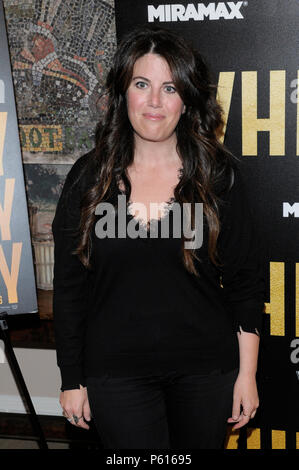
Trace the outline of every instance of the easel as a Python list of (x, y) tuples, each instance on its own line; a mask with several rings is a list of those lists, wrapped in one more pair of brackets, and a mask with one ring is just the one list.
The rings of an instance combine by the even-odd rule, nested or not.
[(4, 341), (5, 349), (5, 354), (18, 387), (21, 392), (26, 404), (29, 411), (29, 418), (31, 422), (33, 429), (36, 434), (40, 450), (41, 449), (48, 449), (47, 443), (46, 441), (36, 413), (23, 377), (11, 344), (8, 325), (7, 321), (8, 316), (7, 312), (0, 312), (0, 338)]

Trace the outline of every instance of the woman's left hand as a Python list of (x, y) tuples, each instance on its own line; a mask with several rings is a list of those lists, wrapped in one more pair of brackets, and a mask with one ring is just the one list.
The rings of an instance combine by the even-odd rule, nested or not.
[[(257, 409), (259, 405), (259, 400), (256, 382), (255, 375), (251, 375), (239, 373), (236, 381), (234, 386), (233, 397), (233, 403), (232, 416), (226, 421), (229, 423), (238, 423), (231, 429), (234, 430), (240, 428), (248, 423), (250, 419), (254, 417)], [(242, 406), (242, 412), (241, 409), (241, 404)]]

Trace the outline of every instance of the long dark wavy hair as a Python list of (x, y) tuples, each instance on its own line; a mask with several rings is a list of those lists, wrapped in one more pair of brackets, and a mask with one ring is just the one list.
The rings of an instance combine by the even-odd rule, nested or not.
[[(106, 88), (107, 110), (103, 120), (98, 124), (96, 132), (96, 144), (92, 159), (96, 182), (85, 193), (81, 202), (81, 215), (79, 244), (75, 252), (85, 267), (90, 268), (91, 242), (91, 232), (95, 218), (95, 207), (108, 196), (115, 181), (123, 180), (126, 195), (129, 201), (131, 193), (131, 185), (126, 170), (132, 163), (134, 158), (134, 131), (128, 118), (126, 102), (126, 93), (131, 81), (135, 62), (147, 53), (157, 54), (167, 61), (176, 89), (186, 107), (186, 111), (181, 116), (176, 128), (177, 150), (182, 162), (183, 173), (174, 191), (175, 200), (179, 203), (191, 202), (191, 224), (194, 229), (194, 202), (203, 202), (203, 215), (207, 222), (209, 231), (208, 250), (209, 258), (215, 266), (222, 266), (217, 251), (217, 241), (220, 231), (219, 204), (221, 200), (221, 190), (228, 182), (230, 173), (237, 159), (219, 140), (224, 123), (222, 109), (216, 99), (217, 86), (212, 83), (209, 70), (201, 54), (176, 33), (156, 27), (146, 27), (136, 29), (125, 36), (121, 42), (115, 55), (112, 67), (107, 77)], [(185, 235), (182, 235), (182, 256), (184, 265), (189, 272), (199, 276), (195, 264), (195, 259), (200, 260), (195, 250), (184, 248)]]

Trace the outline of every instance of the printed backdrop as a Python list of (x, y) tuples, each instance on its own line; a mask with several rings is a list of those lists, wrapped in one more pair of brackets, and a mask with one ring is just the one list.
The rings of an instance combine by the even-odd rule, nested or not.
[[(182, 34), (198, 48), (207, 60), (213, 74), (214, 83), (218, 83), (218, 97), (226, 114), (227, 123), (224, 141), (231, 151), (241, 159), (247, 190), (250, 195), (253, 215), (260, 235), (264, 257), (264, 272), (268, 287), (268, 300), (264, 317), (264, 329), (261, 341), (258, 379), (260, 399), (260, 406), (256, 417), (250, 421), (245, 438), (241, 435), (238, 445), (245, 445), (249, 448), (299, 448), (299, 261), (298, 250), (299, 216), (299, 193), (298, 189), (299, 165), (298, 58), (297, 52), (299, 40), (298, 24), (299, 18), (299, 0), (280, 1), (276, 0), (260, 0), (190, 3), (186, 1), (164, 3), (150, 0), (115, 0), (117, 39), (137, 24), (154, 24), (169, 28)], [(232, 448), (238, 443), (232, 434), (228, 446)]]
[[(41, 289), (52, 289), (53, 249), (51, 245), (52, 237), (51, 226), (59, 196), (67, 174), (75, 160), (93, 148), (95, 126), (103, 111), (105, 104), (99, 99), (115, 48), (114, 0), (3, 0), (4, 6), (14, 88), (15, 92), (28, 207), (30, 215), (30, 227), (35, 256), (39, 263), (37, 267), (37, 286)], [(43, 260), (47, 260), (46, 267)]]
[(78, 156), (93, 147), (93, 131), (101, 110), (101, 103), (97, 104), (115, 46), (114, 31), (114, 10), (112, 1), (94, 0), (6, 0), (4, 4), (7, 23), (18, 110), (20, 118), (20, 133), (24, 163), (73, 163)]
[(16, 112), (14, 94), (4, 16), (3, 6), (0, 0), (0, 222), (1, 232), (0, 255), (0, 313), (5, 312), (10, 315), (36, 313), (37, 309), (36, 287), (35, 282), (26, 198)]

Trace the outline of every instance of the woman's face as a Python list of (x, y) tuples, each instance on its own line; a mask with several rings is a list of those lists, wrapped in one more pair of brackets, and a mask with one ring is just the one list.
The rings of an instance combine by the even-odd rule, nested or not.
[(135, 63), (133, 71), (132, 79), (126, 94), (128, 115), (130, 121), (135, 132), (135, 136), (147, 141), (158, 142), (163, 142), (169, 140), (176, 139), (175, 132), (176, 125), (185, 109), (184, 105), (174, 85), (170, 70), (168, 65), (164, 58), (156, 54), (149, 53), (138, 59)]

